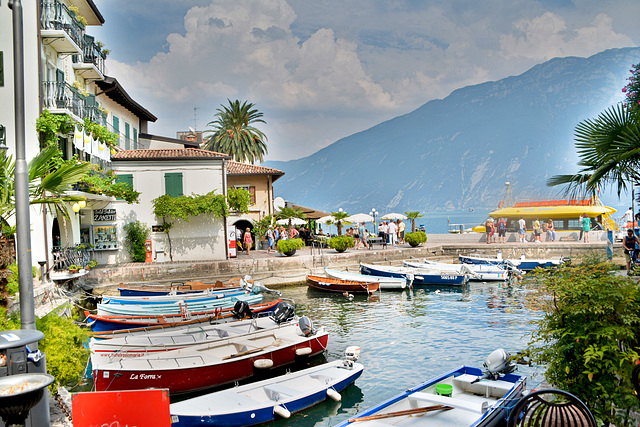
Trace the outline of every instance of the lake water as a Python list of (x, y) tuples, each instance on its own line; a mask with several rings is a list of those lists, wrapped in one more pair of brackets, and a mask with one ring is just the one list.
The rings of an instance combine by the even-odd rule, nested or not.
[[(452, 369), (464, 364), (481, 367), (484, 360), (494, 349), (503, 348), (513, 354), (526, 348), (533, 327), (530, 322), (543, 316), (524, 285), (493, 282), (481, 283), (472, 282), (462, 289), (418, 288), (401, 292), (388, 291), (372, 297), (356, 296), (352, 301), (342, 295), (309, 290), (305, 287), (285, 287), (280, 289), (284, 297), (296, 300), (297, 315), (306, 315), (318, 326), (325, 326), (329, 331), (329, 342), (326, 360), (340, 359), (346, 346), (356, 345), (362, 348), (361, 362), (366, 368), (354, 385), (344, 391), (342, 402), (329, 401), (274, 424), (280, 426), (333, 426), (357, 413), (447, 370)], [(542, 381), (542, 371), (520, 364), (517, 371), (530, 377), (528, 384), (534, 386)]]

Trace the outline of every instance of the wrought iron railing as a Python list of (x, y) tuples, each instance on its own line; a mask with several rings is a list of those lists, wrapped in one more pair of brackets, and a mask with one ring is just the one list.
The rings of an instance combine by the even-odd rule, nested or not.
[(52, 255), (54, 264), (53, 269), (57, 271), (69, 270), (69, 266), (74, 265), (82, 267), (86, 266), (91, 260), (89, 251), (84, 247), (66, 247), (54, 246), (52, 249)]
[(66, 109), (78, 117), (83, 119), (88, 116), (86, 105), (85, 97), (81, 95), (78, 91), (67, 83), (56, 81), (54, 82), (48, 81), (43, 82), (44, 102), (45, 109)]
[(107, 125), (107, 114), (102, 111), (99, 106), (86, 107), (87, 117), (93, 122), (106, 127)]
[(84, 28), (65, 4), (57, 0), (41, 0), (40, 3), (41, 28), (45, 30), (64, 30), (69, 36), (79, 47), (83, 47), (83, 42)]
[(77, 63), (81, 62), (94, 65), (102, 75), (106, 74), (105, 60), (106, 56), (95, 42), (93, 36), (85, 35), (82, 45), (83, 55), (73, 55), (73, 62)]

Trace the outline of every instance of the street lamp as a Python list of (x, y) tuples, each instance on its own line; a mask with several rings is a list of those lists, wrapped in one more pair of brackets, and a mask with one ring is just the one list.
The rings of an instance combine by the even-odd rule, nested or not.
[(373, 218), (374, 226), (374, 233), (377, 237), (376, 224), (377, 226), (376, 217), (378, 213), (375, 208), (372, 208), (371, 213), (370, 211), (370, 216), (374, 217)]

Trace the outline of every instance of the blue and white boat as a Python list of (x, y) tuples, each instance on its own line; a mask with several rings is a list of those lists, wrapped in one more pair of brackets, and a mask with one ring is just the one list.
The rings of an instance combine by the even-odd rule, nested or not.
[(350, 346), (345, 353), (354, 355), (346, 360), (339, 360), (266, 380), (207, 394), (171, 404), (170, 408), (172, 427), (201, 426), (248, 426), (264, 423), (278, 419), (289, 418), (291, 414), (301, 411), (323, 401), (328, 397), (337, 401), (341, 400), (340, 392), (355, 381), (361, 374), (364, 368), (362, 364), (355, 362), (359, 348)]
[(502, 259), (500, 256), (494, 257), (483, 255), (459, 255), (459, 259), (461, 263), (472, 264), (499, 265), (512, 267), (527, 273), (538, 268), (544, 268), (557, 267), (564, 263), (569, 262), (571, 258), (563, 257), (559, 257), (544, 259), (527, 259), (524, 254), (518, 259)]
[(468, 275), (452, 271), (446, 272), (433, 269), (425, 269), (404, 267), (373, 265), (369, 264), (361, 263), (360, 268), (362, 274), (368, 275), (399, 278), (405, 278), (412, 281), (412, 286), (421, 285), (460, 286), (466, 284), (468, 280)]
[(513, 372), (513, 367), (502, 357), (510, 355), (505, 351), (500, 349), (490, 354), (485, 364), (494, 356), (494, 360), (500, 360), (499, 364), (504, 365), (505, 371), (483, 372), (481, 369), (465, 366), (452, 370), (397, 395), (341, 423), (336, 427), (356, 426), (361, 427), (406, 426), (489, 427), (497, 426), (505, 423), (509, 410), (521, 397), (526, 384), (526, 377), (505, 372)]
[(262, 295), (252, 295), (245, 292), (211, 300), (210, 301), (186, 302), (180, 301), (169, 304), (97, 304), (97, 314), (101, 316), (133, 316), (183, 314), (186, 318), (190, 312), (198, 312), (215, 310), (217, 308), (223, 309), (233, 307), (237, 301), (245, 301), (249, 304), (256, 304), (262, 300)]
[(461, 274), (469, 274), (469, 281), (505, 281), (509, 279), (511, 274), (518, 271), (514, 268), (509, 268), (506, 266), (482, 264), (466, 264), (462, 263), (458, 264), (443, 263), (425, 259), (420, 261), (408, 260), (410, 261), (403, 261), (403, 266), (418, 268), (434, 268), (446, 271), (455, 271)]
[(379, 276), (368, 275), (345, 271), (341, 271), (325, 268), (325, 274), (329, 277), (344, 280), (356, 281), (368, 283), (372, 282), (380, 284), (379, 290), (394, 290), (398, 289), (401, 290), (411, 286), (411, 281), (404, 277), (398, 278)]
[(247, 292), (241, 287), (217, 290), (196, 291), (192, 293), (184, 294), (180, 294), (172, 293), (164, 295), (142, 296), (103, 296), (102, 303), (107, 304), (121, 304), (125, 305), (132, 304), (136, 305), (155, 304), (172, 304), (176, 302), (182, 301), (190, 303), (197, 302), (204, 302), (222, 298), (229, 296), (233, 296), (240, 295)]

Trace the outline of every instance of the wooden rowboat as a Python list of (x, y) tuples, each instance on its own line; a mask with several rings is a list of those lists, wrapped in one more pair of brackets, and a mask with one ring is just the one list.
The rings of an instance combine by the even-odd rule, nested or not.
[(303, 319), (307, 319), (303, 317), (299, 321), (300, 327), (294, 323), (275, 330), (260, 331), (249, 335), (230, 338), (221, 342), (217, 341), (211, 344), (203, 344), (186, 349), (174, 350), (136, 358), (126, 358), (108, 363), (98, 360), (98, 365), (93, 367), (94, 384), (97, 391), (120, 390), (134, 390), (150, 388), (168, 388), (171, 394), (183, 393), (201, 390), (235, 382), (253, 376), (256, 370), (274, 368), (295, 362), (297, 358), (317, 355), (326, 349), (328, 340), (328, 332), (322, 327), (316, 330), (303, 331)]
[[(104, 316), (85, 312), (92, 331), (101, 333), (100, 338), (106, 338), (143, 330), (147, 331), (170, 328), (176, 326), (195, 324), (205, 322), (212, 322), (214, 323), (234, 320), (234, 315), (233, 308), (227, 308), (221, 309), (217, 309), (199, 312), (192, 312), (187, 315), (181, 314), (148, 315), (136, 316)], [(283, 301), (280, 299), (268, 302), (252, 305), (249, 307), (253, 313), (265, 313), (273, 310)]]
[(351, 293), (362, 293), (371, 294), (379, 290), (380, 284), (375, 282), (365, 282), (339, 279), (328, 277), (310, 275), (306, 275), (306, 280), (309, 287), (325, 291), (338, 292), (342, 293), (346, 292)]
[(239, 277), (227, 280), (227, 282), (217, 281), (213, 283), (206, 283), (200, 280), (196, 280), (183, 282), (161, 283), (155, 284), (125, 285), (121, 283), (118, 289), (121, 296), (140, 296), (163, 295), (169, 294), (173, 291), (179, 294), (189, 293), (211, 289), (220, 289), (241, 287), (243, 279)]

